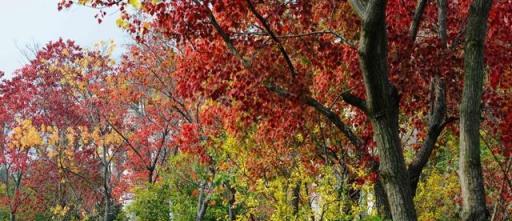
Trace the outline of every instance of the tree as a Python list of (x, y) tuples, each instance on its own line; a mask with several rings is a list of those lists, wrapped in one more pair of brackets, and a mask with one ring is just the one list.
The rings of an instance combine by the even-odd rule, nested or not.
[[(228, 110), (224, 124), (229, 132), (240, 133), (253, 125), (257, 128), (260, 144), (273, 142), (272, 148), (286, 148), (294, 135), (300, 134), (304, 138), (303, 147), (314, 143), (314, 122), (318, 122), (318, 114), (346, 137), (332, 149), (334, 153), (347, 152), (354, 163), (361, 167), (378, 168), (385, 195), (375, 189), (384, 209), (388, 200), (390, 208), (381, 210), (383, 215), (390, 210), (395, 220), (416, 220), (412, 200), (420, 177), (444, 129), (456, 119), (457, 105), (461, 101), (463, 50), (460, 44), (470, 1), (428, 3), (422, 0), (416, 5), (412, 2), (394, 1), (363, 1), (355, 0), (346, 2), (314, 1), (238, 1), (227, 4), (223, 1), (107, 1), (95, 0), (79, 2), (96, 7), (118, 7), (122, 14), (120, 23), (142, 43), (144, 34), (155, 32), (165, 34), (174, 45), (177, 55), (176, 75), (177, 91), (186, 97), (202, 96), (221, 103)], [(511, 67), (501, 64), (511, 57), (506, 44), (508, 36), (501, 27), (510, 27), (507, 17), (508, 10), (490, 12), (489, 35), (493, 35), (486, 46), (493, 49), (486, 63), (492, 72), (491, 85), (501, 80), (502, 72)], [(489, 110), (484, 122), (485, 130), (508, 134), (504, 128), (491, 123), (493, 118), (507, 120), (496, 111), (505, 106), (497, 98), (505, 96), (499, 89), (485, 96)], [(412, 145), (406, 141), (408, 133), (416, 134), (422, 145)], [(416, 153), (411, 163), (406, 166), (403, 151)], [(500, 9), (510, 9), (510, 3), (503, 1), (495, 6)], [(70, 6), (73, 1), (62, 1), (61, 6)], [(334, 141), (338, 137), (331, 135), (328, 140)], [(130, 7), (138, 12), (137, 16), (130, 11)]]
[(487, 21), (492, 1), (482, 1), (474, 0), (470, 6), (468, 19), (465, 32), (464, 63), (464, 87), (460, 109), (460, 156), (459, 160), (460, 174), (460, 178), (463, 200), (463, 205), (462, 220), (488, 220), (489, 214), (486, 206), (484, 184), (480, 156), (480, 131), (481, 101), (485, 69), (484, 56), (484, 51), (485, 39), (487, 31)]
[[(42, 208), (42, 211), (54, 213), (60, 218), (82, 216), (85, 210), (94, 216), (92, 212), (98, 204), (100, 194), (107, 194), (109, 200), (102, 201), (107, 208), (112, 199), (110, 187), (103, 191), (98, 191), (102, 181), (112, 182), (111, 176), (102, 176), (101, 170), (109, 165), (104, 166), (100, 163), (112, 161), (112, 155), (107, 159), (98, 155), (99, 149), (103, 143), (108, 147), (112, 142), (102, 142), (107, 136), (99, 133), (100, 122), (94, 117), (97, 110), (92, 106), (102, 106), (94, 98), (94, 91), (89, 89), (92, 83), (101, 79), (100, 72), (104, 76), (111, 74), (108, 70), (109, 59), (97, 51), (86, 51), (78, 47), (71, 41), (60, 40), (56, 42), (51, 42), (38, 52), (30, 64), (19, 71), (13, 80), (2, 82), (2, 98), (9, 115), (1, 121), (10, 128), (21, 119), (30, 123), (34, 128), (32, 133), (42, 138), (37, 148), (30, 148), (25, 158), (17, 157), (12, 159), (28, 159), (31, 163), (25, 167), (28, 172), (23, 172), (27, 190), (31, 191), (37, 200), (30, 200), (34, 203), (40, 203), (33, 208)], [(27, 211), (33, 215), (40, 210)], [(14, 146), (17, 138), (10, 141)]]
[[(70, 41), (57, 40), (38, 50), (33, 59), (17, 71), (12, 79), (0, 82), (0, 210), (10, 213), (11, 219), (31, 220), (40, 217), (57, 220), (88, 219), (113, 220), (125, 201), (132, 200), (133, 204), (123, 209), (119, 219), (126, 215), (141, 219), (226, 220), (333, 220), (358, 219), (429, 220), (433, 219), (506, 220), (511, 214), (512, 191), (512, 113), (512, 75), (510, 33), (511, 2), (474, 0), (445, 1), (357, 0), (340, 1), (320, 0), (283, 1), (279, 0), (150, 0), (62, 0), (58, 6), (62, 9), (77, 3), (99, 9), (98, 22), (105, 16), (104, 8), (117, 8), (121, 13), (116, 25), (133, 35), (134, 40), (117, 64), (111, 55), (112, 47), (85, 49)], [(462, 192), (456, 182), (458, 168)]]

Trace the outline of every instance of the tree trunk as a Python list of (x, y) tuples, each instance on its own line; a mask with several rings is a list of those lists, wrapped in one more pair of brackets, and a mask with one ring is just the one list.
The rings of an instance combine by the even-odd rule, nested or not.
[(387, 1), (383, 0), (370, 0), (367, 4), (363, 18), (363, 23), (359, 47), (359, 54), (360, 64), (363, 75), (367, 98), (366, 104), (374, 133), (374, 138), (377, 144), (377, 148), (380, 160), (379, 170), (382, 183), (387, 196), (393, 220), (416, 220), (416, 214), (411, 193), (407, 172), (400, 143), (398, 122), (399, 100), (398, 92), (390, 83), (388, 78), (387, 55), (387, 43), (385, 15)]
[(111, 176), (110, 171), (110, 166), (109, 162), (107, 158), (107, 153), (108, 149), (105, 145), (103, 148), (103, 157), (102, 161), (103, 165), (103, 173), (104, 171), (103, 178), (103, 185), (104, 193), (103, 191), (104, 199), (104, 215), (103, 220), (106, 221), (110, 221), (114, 219), (112, 214), (111, 211), (111, 202), (112, 202), (111, 198), (111, 194), (109, 181)]
[(377, 212), (380, 217), (384, 220), (391, 220), (392, 218), (391, 212), (389, 207), (389, 203), (383, 186), (381, 181), (377, 180), (374, 185), (375, 203), (375, 207), (377, 208)]
[(207, 187), (208, 189), (208, 185), (207, 181), (205, 181), (201, 184), (200, 189), (200, 193), (199, 195), (197, 208), (196, 221), (202, 221), (204, 218), (205, 217), (208, 205), (208, 197), (206, 191)]
[(232, 221), (236, 220), (236, 216), (235, 205), (235, 197), (236, 191), (233, 187), (229, 188), (229, 192), (228, 209), (228, 219), (231, 221)]
[(154, 182), (153, 176), (154, 176), (155, 167), (151, 167), (153, 166), (147, 168), (148, 172), (148, 182), (149, 184), (153, 184)]
[[(19, 172), (15, 175), (13, 175), (14, 189), (12, 197), (13, 200), (16, 200), (17, 197), (16, 194), (19, 190), (21, 186), (22, 173), (20, 172)], [(13, 209), (11, 205), (10, 208), (10, 212), (9, 217), (10, 221), (16, 221), (16, 218), (17, 208)], [(6, 187), (8, 188), (8, 186)], [(8, 191), (8, 189), (6, 190)]]
[(293, 214), (296, 217), (298, 215), (300, 202), (300, 191), (301, 183), (300, 181), (296, 183), (296, 184), (292, 189), (292, 196), (291, 203)]
[(104, 221), (111, 221), (110, 216), (110, 200), (108, 196), (105, 196), (104, 198), (105, 202), (104, 211)]
[(487, 20), (492, 0), (474, 0), (469, 9), (469, 15), (466, 26), (464, 56), (464, 85), (461, 105), (460, 106), (460, 145), (459, 172), (463, 201), (463, 205), (462, 220), (488, 220), (488, 212), (485, 201), (485, 195), (480, 157), (480, 136), (479, 132), (480, 126), (481, 104), (481, 99), (483, 87), (484, 71), (484, 43), (487, 30)]
[(225, 189), (226, 189), (226, 197), (228, 205), (227, 204), (228, 208), (228, 219), (229, 221), (233, 221), (236, 220), (236, 213), (235, 209), (236, 209), (235, 203), (236, 201), (235, 197), (236, 193), (236, 189), (229, 184), (229, 182), (227, 182), (223, 184)]
[(427, 135), (421, 147), (417, 152), (414, 158), (408, 168), (408, 172), (411, 188), (412, 197), (414, 198), (419, 180), (423, 169), (426, 165), (434, 149), (437, 140), (443, 129), (448, 122), (447, 118), (446, 97), (446, 83), (437, 75), (435, 75), (431, 83), (431, 100), (429, 118), (429, 123)]

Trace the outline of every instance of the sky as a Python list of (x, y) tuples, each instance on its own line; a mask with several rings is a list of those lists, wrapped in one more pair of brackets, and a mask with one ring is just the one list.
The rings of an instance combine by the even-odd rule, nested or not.
[(60, 0), (0, 0), (0, 70), (6, 73), (6, 78), (11, 77), (13, 72), (29, 62), (25, 55), (29, 50), (26, 48), (43, 47), (47, 42), (58, 40), (59, 38), (75, 40), (80, 46), (85, 48), (92, 47), (98, 42), (104, 40), (114, 40), (118, 46), (113, 56), (121, 54), (123, 46), (131, 41), (128, 35), (115, 25), (115, 21), (119, 15), (114, 11), (110, 12), (100, 25), (93, 16), (98, 12), (94, 9), (82, 6), (76, 6), (59, 12), (57, 9), (57, 4)]

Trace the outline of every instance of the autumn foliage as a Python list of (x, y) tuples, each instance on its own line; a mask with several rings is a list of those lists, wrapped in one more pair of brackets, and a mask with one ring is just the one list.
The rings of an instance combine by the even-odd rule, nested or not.
[[(17, 70), (12, 78), (0, 82), (0, 213), (14, 220), (124, 220), (130, 217), (142, 220), (381, 220), (399, 217), (390, 190), (389, 174), (384, 170), (386, 163), (376, 127), (388, 110), (374, 110), (368, 76), (373, 67), (363, 67), (367, 22), (359, 13), (357, 4), (371, 5), (386, 1), (362, 1), (300, 0), (296, 1), (204, 0), (93, 0), (77, 1), (61, 0), (59, 10), (86, 5), (99, 9), (96, 18), (101, 23), (106, 7), (119, 10), (118, 26), (132, 35), (134, 42), (126, 48), (121, 58), (112, 58), (113, 42), (104, 42), (91, 49), (82, 48), (70, 40), (57, 40), (40, 49), (30, 63)], [(410, 1), (388, 0), (385, 9), (385, 63), (391, 91), (384, 96), (396, 103), (396, 131), (399, 136), (397, 151), (404, 160), (403, 183), (413, 206), (415, 220), (461, 220), (462, 196), (458, 177), (459, 111), (465, 79), (465, 31), (472, 0), (446, 1)], [(488, 219), (507, 220), (512, 216), (512, 102), (512, 33), (512, 1), (494, 0), (489, 13), (485, 47), (485, 80), (481, 107), (480, 146)]]

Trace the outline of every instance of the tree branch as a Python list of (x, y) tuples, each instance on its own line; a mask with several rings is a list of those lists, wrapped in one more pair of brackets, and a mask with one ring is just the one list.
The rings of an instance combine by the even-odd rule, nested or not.
[(480, 133), (480, 137), (484, 143), (486, 147), (489, 151), (493, 157), (494, 161), (498, 164), (498, 166), (503, 174), (504, 181), (507, 183), (509, 188), (512, 189), (512, 181), (508, 176), (508, 169), (510, 168), (505, 168), (501, 162), (491, 148), (490, 144), (485, 137), (481, 134)]
[[(325, 35), (327, 34), (335, 36), (335, 38), (341, 41), (341, 43), (345, 44), (355, 49), (356, 47), (354, 42), (349, 40), (343, 36), (343, 35), (332, 30), (327, 30), (315, 31), (303, 33), (295, 33), (277, 36), (275, 36), (279, 39), (296, 38), (298, 38), (307, 37), (319, 35)], [(268, 33), (258, 32), (241, 32), (239, 33), (235, 33), (235, 35), (246, 35), (265, 36), (269, 36), (269, 34)]]
[(427, 1), (428, 0), (418, 0), (414, 15), (410, 28), (409, 35), (411, 39), (412, 42), (414, 42), (416, 38), (419, 27), (421, 23), (424, 11)]
[(433, 151), (436, 142), (440, 134), (447, 124), (455, 120), (455, 118), (447, 118), (446, 97), (446, 84), (439, 76), (435, 76), (431, 83), (431, 107), (428, 131), (425, 139), (421, 147), (416, 154), (415, 157), (408, 167), (408, 172), (413, 196), (415, 195), (417, 186), (421, 173)]
[(368, 114), (368, 109), (365, 101), (362, 99), (350, 93), (350, 91), (346, 91), (341, 94), (341, 95), (344, 101), (356, 107), (365, 113)]
[(288, 54), (280, 40), (277, 36), (272, 30), (270, 26), (267, 22), (265, 18), (260, 14), (257, 11), (255, 7), (252, 3), (251, 0), (246, 0), (246, 1), (248, 5), (249, 9), (253, 14), (262, 24), (274, 42), (276, 42), (279, 49), (287, 64), (287, 65), (291, 72), (293, 78), (297, 77), (297, 72)]
[[(353, 132), (351, 128), (344, 124), (337, 114), (333, 112), (328, 108), (314, 99), (308, 96), (304, 96), (303, 101), (308, 105), (313, 107), (334, 124), (342, 133), (346, 135), (350, 142), (358, 148), (362, 148), (364, 142)], [(230, 38), (217, 22), (211, 10), (209, 17), (212, 24), (217, 31), (222, 37), (225, 43), (230, 51), (233, 55), (241, 60), (244, 67), (245, 68), (250, 71), (252, 70), (252, 66), (250, 62), (243, 58), (243, 57), (234, 46)], [(291, 96), (287, 91), (273, 84), (269, 83), (264, 86), (271, 91), (282, 97), (287, 97)]]
[(437, 0), (438, 6), (438, 24), (439, 28), (438, 33), (441, 43), (444, 46), (442, 47), (446, 47), (447, 43), (447, 26), (446, 22), (447, 18), (447, 9), (448, 5), (447, 4), (447, 0)]
[(241, 60), (244, 66), (250, 66), (250, 65), (249, 61), (243, 58), (243, 57), (238, 51), (235, 47), (231, 39), (228, 34), (224, 31), (215, 18), (212, 11), (208, 9), (209, 13), (208, 17), (209, 17), (211, 23), (219, 34), (223, 39), (230, 52), (236, 57)]
[(105, 119), (107, 123), (123, 140), (142, 161), (144, 161), (144, 157), (142, 155), (138, 150), (130, 141), (122, 132), (118, 130), (118, 128), (114, 125), (105, 117)]
[(363, 19), (365, 15), (366, 8), (362, 1), (360, 0), (348, 0), (349, 3), (356, 14), (359, 18)]
[[(321, 114), (331, 122), (344, 134), (345, 134), (351, 143), (358, 148), (362, 148), (364, 143), (352, 130), (351, 128), (344, 123), (338, 115), (327, 107), (322, 104), (315, 99), (309, 96), (304, 95), (299, 99), (309, 106), (313, 107), (317, 111)], [(286, 98), (293, 97), (291, 94), (284, 89), (276, 85), (270, 83), (266, 85), (267, 89), (275, 93), (279, 96)]]

